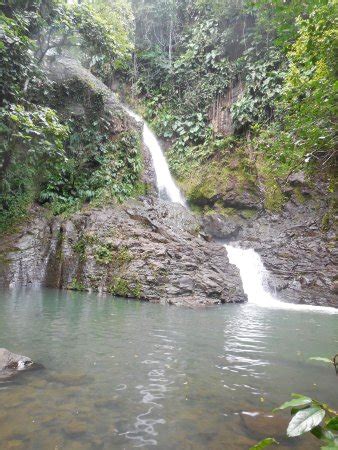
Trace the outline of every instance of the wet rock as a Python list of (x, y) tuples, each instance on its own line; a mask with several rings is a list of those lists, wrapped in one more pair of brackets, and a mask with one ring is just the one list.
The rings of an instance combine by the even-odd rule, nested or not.
[(74, 440), (75, 441), (69, 442), (67, 442), (67, 446), (65, 448), (68, 450), (92, 450), (93, 447), (92, 447), (90, 443), (79, 442)]
[(300, 186), (305, 184), (306, 180), (306, 176), (304, 172), (302, 171), (298, 172), (295, 172), (291, 174), (288, 178), (288, 182), (293, 186)]
[(242, 221), (237, 217), (231, 218), (227, 218), (219, 214), (210, 214), (202, 218), (203, 229), (209, 234), (216, 239), (225, 239), (223, 240), (235, 239), (242, 227)]
[(94, 404), (96, 408), (103, 409), (114, 409), (115, 406), (116, 408), (117, 400), (115, 399), (103, 399), (99, 400), (96, 400)]
[(4, 371), (6, 370), (11, 371), (22, 370), (32, 365), (33, 361), (29, 358), (21, 355), (15, 354), (4, 348), (0, 348), (0, 371)]
[(104, 440), (99, 437), (95, 437), (91, 439), (90, 444), (92, 449), (95, 449), (100, 450), (102, 448), (104, 448)]
[(16, 440), (11, 440), (6, 443), (6, 449), (9, 450), (24, 450), (26, 447), (24, 441), (15, 439)]
[[(44, 218), (40, 208), (32, 207), (31, 214), (35, 217), (34, 224), (30, 224), (17, 234), (3, 237), (0, 241), (0, 254), (5, 255), (6, 260), (6, 264), (0, 264), (0, 287), (7, 286), (11, 287), (18, 286), (40, 286), (43, 279), (45, 271), (44, 269), (47, 263), (49, 257), (49, 253), (55, 250), (57, 242), (58, 224), (56, 220), (51, 225)], [(21, 257), (24, 253), (24, 258)]]
[(40, 424), (46, 425), (50, 425), (56, 422), (57, 416), (58, 415), (54, 413), (50, 413), (48, 414), (44, 414), (39, 417), (37, 421)]
[(44, 389), (46, 387), (47, 383), (47, 381), (43, 379), (34, 379), (34, 380), (30, 382), (30, 386), (37, 389)]
[(287, 418), (270, 414), (265, 414), (260, 412), (254, 411), (245, 411), (240, 414), (242, 425), (250, 434), (258, 439), (265, 436), (268, 429), (268, 434), (276, 438), (280, 438), (285, 436), (289, 420)]
[[(217, 243), (209, 243), (200, 235), (201, 223), (193, 214), (180, 205), (153, 198), (147, 197), (139, 201), (130, 200), (123, 205), (111, 205), (100, 208), (87, 209), (65, 220), (44, 218), (37, 210), (37, 217), (23, 228), (21, 234), (10, 237), (16, 246), (21, 246), (22, 239), (29, 240), (28, 249), (13, 253), (9, 247), (7, 255), (9, 263), (0, 279), (4, 285), (28, 285), (28, 280), (35, 278), (41, 286), (87, 290), (93, 290), (110, 293), (118, 296), (136, 298), (153, 302), (199, 306), (231, 302), (242, 302), (247, 299), (242, 289), (238, 270), (229, 263), (225, 248)], [(32, 271), (29, 278), (21, 268), (26, 268)], [(0, 248), (8, 244), (8, 239), (5, 243), (0, 242)]]
[(62, 384), (66, 386), (78, 386), (83, 385), (88, 383), (89, 378), (86, 374), (82, 373), (53, 373), (55, 374), (50, 374), (48, 377), (48, 381)]

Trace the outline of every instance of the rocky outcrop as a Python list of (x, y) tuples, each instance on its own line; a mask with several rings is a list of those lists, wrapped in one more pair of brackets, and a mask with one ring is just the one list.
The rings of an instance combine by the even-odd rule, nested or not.
[[(220, 245), (206, 242), (200, 230), (200, 222), (183, 207), (149, 197), (140, 201), (130, 200), (123, 205), (113, 204), (95, 208), (87, 208), (67, 219), (59, 217), (48, 218), (48, 211), (36, 205), (29, 213), (30, 221), (20, 227), (18, 232), (0, 238), (0, 286), (28, 286), (32, 285), (81, 290), (94, 290), (124, 297), (137, 298), (154, 302), (163, 302), (193, 306), (245, 301), (238, 270), (229, 264), (225, 249)], [(73, 59), (64, 57), (49, 60), (46, 69), (60, 101), (53, 105), (63, 117), (79, 118), (83, 122), (96, 120), (98, 113), (109, 127), (109, 138), (115, 142), (128, 131), (142, 133), (142, 124), (138, 123), (130, 116), (114, 94), (100, 81)], [(143, 144), (143, 183), (147, 185), (147, 195), (155, 191), (154, 174), (148, 149)]]
[(0, 240), (1, 257), (5, 263), (0, 270), (0, 279), (4, 286), (27, 286), (33, 284), (52, 287), (105, 292), (124, 297), (130, 297), (156, 302), (193, 306), (245, 301), (238, 270), (228, 262), (226, 251), (223, 247), (215, 243), (208, 243), (200, 233), (200, 222), (187, 210), (179, 205), (151, 198), (145, 198), (139, 201), (131, 200), (122, 205), (112, 205), (99, 208), (90, 208), (63, 220), (59, 218), (47, 219), (39, 207), (32, 212), (33, 220), (28, 224), (24, 225), (19, 233)]
[(11, 371), (22, 370), (32, 365), (33, 361), (29, 358), (21, 355), (15, 354), (4, 348), (0, 348), (0, 375), (2, 371)]
[(209, 110), (208, 117), (210, 121), (213, 131), (217, 134), (221, 134), (225, 136), (232, 134), (234, 132), (234, 128), (231, 110), (233, 104), (238, 101), (241, 95), (243, 94), (244, 86), (241, 80), (236, 81), (238, 82), (232, 83), (231, 81), (230, 85), (224, 94), (218, 94), (216, 99), (212, 105)]
[(212, 158), (196, 165), (193, 156), (191, 159), (191, 164), (193, 168), (191, 172), (176, 173), (180, 181), (180, 185), (185, 195), (190, 206), (204, 213), (215, 211), (221, 213), (225, 211), (231, 213), (235, 211), (241, 214), (245, 217), (263, 209), (263, 198), (257, 184), (257, 177), (248, 170), (249, 164), (247, 156), (243, 154), (228, 151), (220, 158)]
[[(54, 84), (56, 89), (59, 93), (60, 102), (55, 105), (62, 116), (71, 117), (92, 116), (96, 119), (100, 116), (105, 116), (105, 120), (109, 122), (109, 130), (112, 140), (116, 140), (118, 136), (125, 132), (132, 130), (136, 130), (139, 135), (142, 136), (142, 123), (139, 123), (128, 114), (116, 95), (99, 79), (93, 75), (90, 71), (85, 68), (75, 59), (68, 57), (52, 57), (46, 64), (45, 70), (49, 78)], [(143, 170), (140, 181), (147, 186), (147, 192), (152, 193), (156, 192), (155, 183), (155, 174), (149, 150), (143, 145), (141, 147), (143, 163)]]

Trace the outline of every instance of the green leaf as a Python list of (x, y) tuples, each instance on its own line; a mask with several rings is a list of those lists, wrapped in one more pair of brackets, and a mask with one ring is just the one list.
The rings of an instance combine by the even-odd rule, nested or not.
[(300, 398), (307, 397), (301, 394), (293, 393), (292, 393), (291, 396), (293, 398)]
[(321, 440), (330, 441), (328, 442), (334, 441), (335, 437), (335, 435), (330, 431), (320, 426), (315, 426), (310, 432), (316, 437)]
[(292, 418), (287, 429), (287, 434), (289, 437), (293, 437), (301, 435), (309, 431), (321, 423), (321, 422), (325, 416), (325, 411), (318, 407), (311, 407), (300, 411), (296, 414)]
[(326, 428), (330, 430), (337, 431), (338, 431), (338, 417), (333, 417), (335, 418), (330, 419), (326, 425)]
[(304, 406), (292, 407), (290, 412), (292, 416), (294, 415), (301, 410), (302, 410), (310, 405), (304, 405), (306, 406), (302, 405)]
[(327, 363), (332, 364), (332, 360), (328, 358), (322, 357), (310, 357), (309, 360), (312, 360), (319, 361)]
[(303, 406), (311, 404), (312, 400), (311, 398), (303, 396), (300, 396), (292, 400), (288, 401), (284, 403), (280, 406), (279, 407), (274, 409), (273, 411), (281, 410), (289, 408), (291, 408), (299, 406)]
[(275, 444), (280, 444), (273, 438), (265, 438), (265, 439), (261, 441), (255, 445), (249, 448), (251, 449), (248, 450), (260, 450), (265, 448), (268, 446)]

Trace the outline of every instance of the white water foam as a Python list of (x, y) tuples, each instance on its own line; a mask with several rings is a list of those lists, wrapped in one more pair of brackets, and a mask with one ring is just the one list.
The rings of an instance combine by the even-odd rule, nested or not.
[(185, 206), (185, 201), (180, 191), (176, 185), (170, 173), (169, 167), (157, 138), (143, 119), (135, 113), (127, 108), (125, 108), (127, 113), (138, 122), (143, 122), (143, 141), (145, 145), (150, 151), (156, 176), (157, 186), (160, 194), (168, 197), (170, 201), (181, 204), (181, 205)]

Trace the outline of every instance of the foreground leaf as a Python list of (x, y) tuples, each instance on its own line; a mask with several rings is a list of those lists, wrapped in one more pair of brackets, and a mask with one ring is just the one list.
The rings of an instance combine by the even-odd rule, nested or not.
[(298, 406), (302, 406), (311, 404), (312, 400), (311, 398), (303, 396), (301, 396), (299, 397), (294, 399), (286, 402), (277, 408), (276, 407), (273, 411), (296, 407)]
[(301, 435), (309, 431), (321, 423), (325, 415), (325, 411), (323, 409), (316, 407), (312, 407), (302, 410), (295, 414), (295, 415), (290, 422), (287, 430), (287, 434), (289, 437), (293, 437)]
[(265, 439), (256, 444), (257, 445), (252, 446), (249, 450), (260, 450), (265, 448), (268, 446), (275, 444), (280, 444), (273, 438), (265, 438)]

